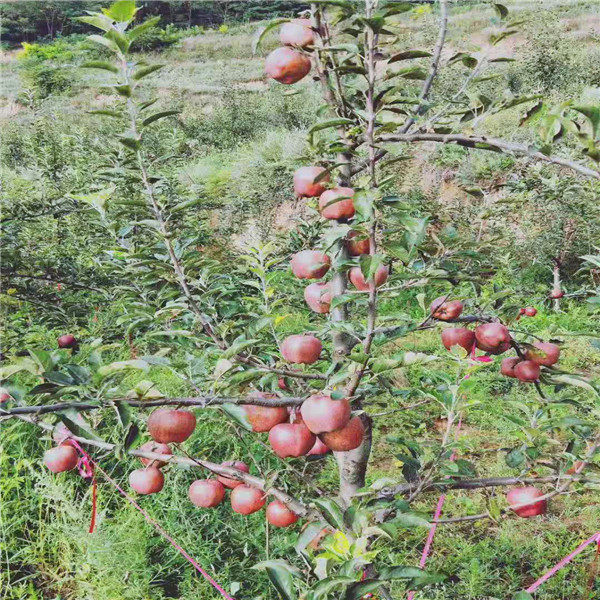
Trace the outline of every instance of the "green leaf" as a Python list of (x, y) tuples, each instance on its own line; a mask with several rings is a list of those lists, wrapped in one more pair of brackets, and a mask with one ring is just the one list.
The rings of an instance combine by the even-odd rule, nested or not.
[(429, 52), (421, 50), (409, 50), (398, 53), (394, 55), (388, 60), (388, 64), (389, 64), (403, 60), (425, 57), (429, 57), (433, 55)]
[(336, 597), (339, 597), (342, 592), (347, 586), (356, 582), (356, 577), (348, 576), (334, 576), (323, 579), (313, 586), (311, 590), (312, 593), (311, 600), (319, 600), (328, 597), (330, 593), (336, 591)]
[(381, 580), (369, 579), (355, 584), (348, 589), (344, 597), (344, 600), (359, 600), (368, 593), (373, 592), (380, 588), (385, 582)]
[(100, 377), (102, 378), (121, 372), (132, 370), (141, 370), (145, 372), (149, 371), (149, 364), (145, 361), (138, 359), (133, 359), (131, 360), (114, 362), (99, 368), (97, 372)]
[(120, 425), (124, 430), (131, 422), (131, 408), (127, 402), (121, 401), (115, 401), (114, 404), (117, 414)]
[(354, 121), (344, 118), (340, 118), (336, 119), (333, 119), (316, 124), (309, 130), (308, 135), (311, 146), (313, 142), (314, 133), (328, 128), (337, 127), (354, 124)]
[(593, 132), (593, 137), (596, 138), (600, 135), (600, 106), (594, 105), (589, 105), (585, 106), (579, 105), (571, 107), (574, 110), (586, 116), (590, 122), (592, 126)]
[(294, 577), (299, 574), (297, 569), (285, 561), (281, 560), (270, 560), (260, 562), (254, 565), (253, 569), (261, 570), (265, 570), (271, 582), (276, 589), (278, 593), (283, 600), (297, 600), (298, 596), (294, 584)]
[(222, 358), (230, 358), (238, 354), (243, 350), (257, 343), (259, 340), (255, 339), (245, 340), (247, 339), (242, 339), (234, 342), (227, 350), (222, 353)]
[(155, 113), (146, 118), (143, 122), (143, 126), (146, 126), (160, 119), (165, 117), (179, 114), (181, 112), (178, 110), (169, 110)]
[(166, 65), (162, 64), (156, 64), (140, 68), (134, 72), (133, 77), (134, 80), (140, 80), (146, 76), (158, 70), (162, 69)]
[(534, 597), (528, 592), (524, 590), (523, 591), (519, 591), (516, 595), (513, 596), (512, 600), (534, 600)]
[(331, 498), (319, 498), (314, 501), (315, 506), (320, 510), (328, 524), (338, 530), (344, 530), (343, 512), (340, 506)]
[(27, 371), (35, 375), (40, 375), (43, 370), (35, 361), (27, 357), (23, 357), (16, 360), (11, 364), (1, 367), (0, 368), (0, 380), (4, 380), (21, 371)]
[(120, 32), (114, 29), (112, 29), (105, 34), (105, 38), (113, 41), (121, 51), (125, 55), (129, 49), (130, 43), (126, 36)]
[(43, 376), (47, 381), (62, 386), (69, 386), (74, 384), (75, 380), (67, 374), (61, 372), (55, 371), (45, 372)]
[(121, 118), (123, 115), (120, 113), (115, 111), (104, 109), (99, 109), (95, 110), (92, 110), (88, 111), (87, 110), (88, 114), (93, 114), (103, 116), (109, 116), (115, 118)]
[(87, 424), (87, 423), (80, 418), (80, 414), (74, 409), (68, 409), (59, 413), (58, 412), (58, 417), (73, 434), (78, 437), (100, 441), (101, 439)]
[(84, 23), (89, 24), (103, 31), (109, 31), (112, 27), (112, 19), (111, 19), (104, 15), (99, 13), (93, 13), (93, 14), (86, 16), (77, 17), (76, 20)]
[(257, 31), (252, 43), (252, 53), (255, 55), (265, 35), (271, 30), (281, 24), (289, 21), (289, 18), (278, 18), (271, 21)]
[(519, 122), (519, 126), (523, 125), (531, 120), (531, 118), (537, 114), (544, 106), (543, 100), (537, 101), (537, 103), (527, 110)]
[(136, 423), (132, 423), (129, 428), (125, 437), (123, 441), (123, 447), (126, 452), (128, 450), (136, 443), (140, 436), (140, 431), (138, 426)]
[(117, 85), (111, 86), (120, 96), (129, 98), (130, 96), (131, 98), (132, 91), (132, 87), (126, 84), (119, 84)]
[(121, 143), (127, 147), (133, 150), (138, 150), (141, 144), (141, 140), (139, 136), (133, 136), (121, 135), (117, 137)]
[(129, 30), (127, 35), (131, 43), (141, 35), (156, 25), (157, 25), (161, 18), (160, 16), (156, 16), (151, 18)]
[(405, 528), (424, 527), (431, 528), (432, 524), (425, 519), (416, 515), (412, 513), (399, 513), (393, 520), (392, 522)]
[(519, 31), (516, 29), (508, 29), (497, 34), (493, 34), (489, 36), (489, 40), (491, 44), (495, 46), (501, 41), (512, 35), (516, 34)]
[(597, 396), (599, 395), (598, 390), (592, 385), (583, 377), (579, 377), (575, 375), (562, 374), (560, 375), (552, 375), (552, 383), (560, 383), (564, 384), (571, 385), (585, 389), (592, 392)]
[(509, 13), (509, 11), (506, 6), (503, 5), (498, 3), (494, 3), (494, 9), (495, 11), (498, 15), (500, 19), (505, 20)]
[(424, 69), (420, 67), (408, 67), (393, 74), (393, 76), (399, 76), (406, 79), (413, 80), (425, 80), (427, 75)]
[(134, 0), (118, 0), (107, 9), (103, 9), (103, 13), (115, 21), (120, 22), (128, 22), (132, 20), (137, 11)]
[(193, 337), (193, 332), (186, 330), (162, 330), (158, 331), (151, 332), (146, 335), (149, 337), (164, 337), (162, 336), (171, 337)]
[(87, 39), (93, 42), (104, 46), (109, 49), (113, 52), (118, 54), (120, 51), (119, 46), (112, 40), (99, 35), (94, 34), (87, 37)]
[(109, 71), (114, 73), (118, 73), (118, 68), (113, 64), (107, 61), (89, 61), (82, 64), (82, 68), (91, 68), (104, 70)]
[(421, 568), (410, 566), (394, 565), (396, 566), (385, 567), (381, 570), (380, 575), (381, 578), (386, 580), (395, 579), (410, 579), (421, 576), (425, 573)]
[(311, 522), (300, 534), (298, 538), (294, 547), (298, 554), (306, 555), (305, 550), (315, 537), (320, 533), (323, 528), (322, 523)]
[(246, 412), (243, 406), (235, 404), (229, 403), (224, 403), (220, 408), (227, 414), (231, 417), (239, 424), (243, 427), (248, 430), (252, 430), (252, 427), (248, 421)]
[(525, 461), (525, 455), (520, 448), (515, 448), (508, 453), (505, 458), (505, 461), (508, 466), (512, 468), (517, 468), (521, 466)]

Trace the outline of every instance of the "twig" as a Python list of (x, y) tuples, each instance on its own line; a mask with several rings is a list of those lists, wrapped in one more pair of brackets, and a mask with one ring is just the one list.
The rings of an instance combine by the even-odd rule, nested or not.
[(117, 402), (123, 402), (131, 406), (144, 408), (162, 406), (184, 406), (200, 408), (205, 408), (217, 405), (229, 404), (242, 405), (246, 404), (259, 406), (276, 407), (301, 405), (304, 399), (291, 397), (258, 398), (254, 397), (236, 398), (205, 396), (195, 397), (164, 398), (152, 400), (138, 400), (126, 398), (110, 398), (105, 404), (68, 402), (49, 405), (27, 406), (21, 406), (8, 409), (0, 408), (0, 417), (7, 417), (28, 414), (36, 415), (60, 412), (71, 409), (81, 412), (105, 408)]
[[(416, 117), (420, 115), (425, 111), (426, 101), (432, 86), (434, 80), (438, 72), (442, 52), (446, 37), (448, 21), (448, 5), (447, 0), (440, 0), (440, 22), (438, 36), (434, 49), (429, 73), (424, 83), (420, 96), (420, 101), (415, 113)], [(402, 127), (400, 131), (404, 133), (408, 132), (417, 119), (412, 115)]]
[[(237, 480), (264, 491), (266, 495), (272, 495), (285, 504), (294, 512), (300, 516), (320, 518), (320, 515), (300, 501), (279, 489), (270, 487), (264, 479), (254, 476), (235, 468), (221, 465), (205, 460), (193, 458), (186, 458), (174, 455), (168, 455), (155, 452), (149, 452), (138, 450), (128, 450), (129, 455), (152, 460), (191, 466), (199, 466), (213, 473)], [(112, 451), (117, 446), (103, 441), (92, 440), (73, 435), (71, 438), (82, 444)], [(53, 426), (43, 422), (39, 422), (27, 416), (17, 416), (21, 420), (33, 424), (47, 431), (53, 431)]]
[(600, 172), (568, 159), (552, 155), (546, 155), (525, 145), (501, 139), (481, 136), (458, 134), (418, 133), (399, 133), (380, 136), (380, 142), (399, 142), (408, 143), (426, 141), (448, 144), (453, 143), (464, 147), (496, 151), (503, 151), (531, 158), (565, 167), (592, 178), (600, 179)]

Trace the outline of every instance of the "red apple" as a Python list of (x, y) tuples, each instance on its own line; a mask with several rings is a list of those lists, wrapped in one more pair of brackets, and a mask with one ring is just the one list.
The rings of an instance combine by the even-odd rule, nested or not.
[(513, 378), (516, 378), (515, 371), (514, 373), (515, 366), (521, 362), (521, 359), (517, 357), (509, 357), (511, 358), (506, 358), (502, 360), (501, 365), (501, 369), (500, 371), (502, 375)]
[(236, 487), (231, 493), (231, 497), (230, 498), (232, 509), (239, 514), (248, 515), (258, 511), (265, 505), (265, 497), (263, 492), (256, 488), (244, 484)]
[(518, 516), (526, 518), (533, 517), (545, 513), (547, 509), (547, 504), (546, 500), (534, 501), (545, 494), (543, 492), (534, 487), (522, 487), (512, 489), (506, 495), (508, 503), (512, 507), (527, 503), (532, 503), (520, 508), (513, 509)]
[(550, 298), (555, 299), (559, 299), (563, 297), (564, 296), (564, 292), (559, 288), (554, 288), (551, 293), (550, 296)]
[(265, 72), (267, 76), (283, 84), (287, 85), (296, 83), (306, 76), (311, 71), (311, 61), (305, 54), (286, 46), (273, 50), (267, 57), (265, 61)]
[(347, 241), (346, 245), (350, 256), (357, 256), (370, 253), (370, 240), (368, 235), (360, 233), (356, 231), (351, 231), (347, 236)]
[(301, 279), (318, 279), (324, 276), (328, 271), (331, 265), (331, 259), (325, 254), (319, 251), (305, 250), (294, 254), (291, 261), (291, 268), (294, 275)]
[(160, 469), (150, 466), (150, 467), (135, 470), (130, 473), (129, 480), (130, 486), (138, 493), (144, 495), (156, 493), (161, 491), (164, 485), (164, 477)]
[(9, 400), (13, 398), (12, 397), (6, 388), (2, 387), (0, 387), (0, 404), (4, 404), (5, 403)]
[(324, 191), (319, 198), (319, 210), (324, 218), (336, 220), (341, 219), (348, 219), (353, 217), (355, 213), (353, 198), (355, 192), (352, 188), (346, 187), (337, 187)]
[(306, 454), (310, 456), (315, 455), (322, 455), (328, 453), (330, 450), (322, 441), (318, 436), (313, 447), (313, 448)]
[(441, 334), (441, 339), (443, 344), (447, 350), (450, 350), (453, 346), (458, 345), (467, 351), (467, 353), (471, 352), (475, 343), (475, 336), (474, 332), (466, 328), (449, 328), (443, 330)]
[(57, 339), (57, 343), (59, 348), (75, 348), (79, 345), (76, 339), (72, 334), (66, 334), (61, 336)]
[(530, 317), (535, 317), (538, 311), (535, 307), (526, 307), (524, 310), (524, 314)]
[(148, 429), (151, 436), (155, 441), (162, 443), (180, 443), (188, 439), (196, 428), (196, 418), (194, 414), (186, 410), (161, 408), (154, 411), (148, 419)]
[(266, 518), (269, 523), (277, 527), (287, 527), (297, 522), (298, 516), (283, 503), (277, 500), (275, 500), (268, 505), (266, 511)]
[(278, 378), (278, 382), (277, 384), (279, 389), (283, 391), (289, 391), (290, 389), (287, 383), (287, 381), (285, 377), (280, 377)]
[(515, 377), (521, 381), (526, 382), (533, 382), (539, 380), (540, 372), (540, 366), (533, 361), (529, 360), (525, 360), (520, 362), (516, 364), (513, 370)]
[(204, 480), (197, 480), (192, 483), (189, 488), (188, 495), (192, 503), (198, 507), (211, 508), (219, 505), (225, 496), (225, 488), (222, 483), (214, 479), (206, 479)]
[[(360, 267), (352, 267), (349, 272), (349, 278), (352, 284), (360, 291), (368, 291), (370, 288), (370, 283), (365, 278)], [(374, 278), (375, 286), (379, 287), (386, 282), (389, 274), (389, 268), (385, 265), (380, 265), (375, 272)]]
[[(139, 450), (146, 452), (154, 452), (160, 454), (168, 455), (172, 455), (172, 451), (170, 447), (166, 444), (160, 443), (153, 441), (149, 441), (140, 446)], [(168, 462), (140, 457), (140, 460), (144, 466), (149, 466), (150, 464), (158, 468), (165, 466)]]
[(310, 19), (294, 19), (291, 21), (283, 24), (280, 30), (280, 39), (281, 43), (287, 46), (305, 47), (310, 46), (314, 43), (314, 33), (312, 28)]
[[(227, 488), (233, 489), (243, 484), (241, 480), (232, 479), (222, 475), (218, 475), (217, 478), (220, 483)], [(249, 466), (245, 463), (241, 461), (226, 461), (221, 463), (223, 467), (224, 466), (229, 467), (233, 467), (237, 469), (246, 473), (249, 473)]]
[(329, 290), (329, 284), (324, 282), (314, 282), (306, 287), (304, 291), (304, 297), (306, 302), (310, 309), (317, 313), (322, 314), (329, 313), (331, 300), (331, 293)]
[[(293, 176), (294, 190), (295, 194), (299, 197), (313, 197), (320, 196), (326, 189), (324, 184), (330, 181), (330, 176), (325, 168), (317, 166), (306, 166), (296, 170)], [(320, 181), (315, 181), (318, 177)]]
[(320, 439), (333, 451), (349, 451), (358, 448), (362, 443), (364, 436), (364, 426), (360, 417), (355, 416), (342, 428), (332, 432), (320, 434)]
[(302, 403), (301, 409), (301, 413), (304, 423), (312, 433), (317, 434), (334, 431), (340, 429), (346, 425), (350, 419), (351, 413), (351, 409), (349, 401), (345, 398), (338, 400), (332, 399), (331, 396), (323, 393), (315, 393)]
[(526, 355), (527, 359), (541, 365), (550, 367), (551, 366), (558, 362), (560, 355), (560, 348), (558, 345), (548, 342), (537, 342), (533, 344), (535, 349), (530, 349), (526, 351)]
[(434, 300), (430, 306), (430, 312), (435, 319), (446, 321), (453, 320), (459, 317), (463, 310), (463, 303), (457, 300), (447, 301), (445, 296), (440, 296)]
[(318, 360), (322, 351), (322, 342), (313, 335), (299, 334), (286, 337), (282, 343), (280, 348), (283, 358), (290, 363), (303, 364), (312, 364)]
[(313, 433), (302, 423), (283, 423), (275, 426), (269, 433), (269, 442), (274, 452), (281, 458), (294, 457), (298, 457), (307, 454), (313, 447), (316, 439)]
[[(276, 425), (287, 421), (288, 417), (288, 412), (286, 406), (278, 407), (273, 407), (253, 405), (244, 405), (247, 418), (254, 432), (266, 432)], [(267, 399), (270, 398), (277, 398), (278, 395), (260, 392), (255, 392), (249, 396)]]
[(45, 452), (43, 460), (44, 463), (49, 470), (54, 473), (58, 473), (74, 469), (77, 465), (79, 458), (78, 454), (75, 448), (67, 444), (64, 444), (50, 449)]
[(476, 343), (478, 348), (486, 352), (493, 354), (501, 354), (510, 348), (510, 342), (511, 338), (509, 330), (501, 323), (493, 322), (480, 325), (475, 329)]

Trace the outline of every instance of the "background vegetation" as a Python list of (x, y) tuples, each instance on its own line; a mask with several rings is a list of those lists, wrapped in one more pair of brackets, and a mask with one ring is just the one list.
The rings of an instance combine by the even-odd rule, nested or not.
[[(188, 386), (168, 365), (183, 367), (197, 386), (214, 377), (214, 359), (194, 353), (193, 340), (163, 334), (181, 327), (176, 312), (131, 291), (132, 264), (137, 259), (127, 237), (136, 213), (134, 186), (125, 176), (116, 185), (114, 175), (126, 170), (123, 153), (105, 151), (114, 127), (89, 111), (113, 106), (97, 75), (80, 67), (86, 61), (104, 57), (71, 18), (101, 5), (96, 2), (45, 3), (2, 4), (4, 41), (24, 45), (5, 50), (0, 66), (3, 185), (2, 244), (2, 358), (13, 358), (27, 348), (54, 349), (57, 336), (67, 331), (100, 347), (107, 362), (162, 354), (171, 362), (152, 364), (147, 373), (128, 373), (117, 383), (123, 394), (148, 379), (165, 395), (183, 394)], [(186, 205), (178, 224), (187, 247), (232, 266), (217, 299), (221, 313), (237, 315), (248, 271), (238, 256), (287, 256), (320, 233), (314, 211), (292, 198), (291, 173), (308, 159), (305, 140), (321, 102), (310, 82), (299, 84), (292, 95), (262, 78), (263, 58), (252, 54), (252, 37), (259, 24), (244, 22), (304, 8), (295, 2), (231, 2), (150, 2), (140, 12), (164, 16), (160, 25), (139, 40), (139, 54), (169, 66), (147, 79), (161, 106), (181, 108), (179, 116), (159, 121), (150, 134), (155, 154), (170, 156), (159, 168), (168, 193)], [(582, 259), (600, 254), (599, 184), (521, 159), (445, 146), (424, 148), (396, 166), (397, 192), (444, 245), (466, 253), (477, 244), (479, 265), (493, 265), (494, 275), (482, 283), (458, 281), (453, 293), (464, 298), (477, 292), (485, 301), (538, 306), (539, 314), (521, 325), (537, 335), (564, 340), (564, 366), (597, 377), (600, 371), (599, 262)], [(50, 476), (39, 460), (49, 442), (24, 423), (4, 421), (0, 441), (2, 597), (12, 600), (55, 599), (159, 598), (205, 599), (213, 593), (109, 487), (100, 487), (100, 529), (88, 535), (89, 487), (75, 476)], [(427, 600), (505, 598), (531, 581), (599, 527), (598, 491), (575, 489), (574, 493), (555, 500), (544, 520), (508, 520), (442, 528), (436, 538), (431, 568), (453, 577), (426, 594)], [(502, 77), (488, 85), (538, 92), (556, 103), (575, 97), (597, 104), (600, 97), (600, 22), (595, 1), (553, 1), (509, 3), (511, 10), (526, 22), (522, 33), (507, 40), (501, 49), (520, 60), (503, 67)], [(262, 512), (245, 519), (222, 506), (213, 511), (197, 511), (181, 492), (195, 478), (191, 472), (168, 469), (169, 486), (159, 495), (145, 499), (145, 506), (226, 587), (242, 598), (275, 598), (263, 572), (247, 570), (259, 559), (285, 557), (294, 542), (294, 532), (266, 533)], [(409, 414), (394, 410), (400, 400), (413, 400), (414, 390), (444, 380), (435, 362), (395, 370), (393, 395), (373, 399), (378, 443), (368, 482), (384, 477), (400, 478), (402, 463), (388, 433), (418, 439), (426, 448), (438, 435), (440, 408), (428, 403)], [(519, 428), (503, 417), (498, 405), (523, 405), (534, 392), (482, 369), (469, 393), (473, 408), (465, 422), (462, 452), (477, 456), (479, 472), (491, 475), (518, 474), (495, 449), (519, 445)], [(211, 411), (203, 411), (188, 451), (217, 461), (252, 455), (255, 473), (281, 472), (280, 481), (295, 492), (294, 476), (261, 443)], [(310, 327), (311, 317), (301, 301), (300, 287), (283, 262), (268, 275), (280, 299), (281, 336)], [(478, 46), (480, 29), (493, 26), (487, 5), (470, 2), (458, 8), (449, 32), (449, 47)], [(579, 598), (586, 584), (586, 559), (581, 559), (547, 583), (537, 597), (546, 600)], [(385, 544), (392, 562), (416, 565), (425, 531), (419, 527)], [(434, 12), (427, 4), (415, 6), (406, 29), (412, 44), (431, 44), (436, 34)], [(400, 292), (383, 303), (382, 315), (424, 315), (419, 288)], [(384, 347), (390, 355), (402, 349), (440, 354), (439, 334), (427, 331)], [(517, 127), (523, 112), (517, 109), (485, 123), (491, 132), (525, 142), (529, 133)], [(483, 494), (449, 493), (447, 515), (480, 512)], [(333, 487), (336, 465), (329, 459), (300, 465), (321, 487)], [(557, 257), (567, 296), (555, 312), (548, 296)], [(108, 458), (105, 466), (117, 479), (125, 481), (134, 461)], [(576, 390), (568, 398), (599, 414), (586, 390)], [(418, 507), (428, 517), (435, 501), (430, 497)], [(519, 293), (506, 299), (502, 292), (509, 285)], [(198, 277), (218, 277), (208, 268)], [(598, 583), (589, 598), (600, 598)], [(276, 46), (274, 35), (264, 49)]]

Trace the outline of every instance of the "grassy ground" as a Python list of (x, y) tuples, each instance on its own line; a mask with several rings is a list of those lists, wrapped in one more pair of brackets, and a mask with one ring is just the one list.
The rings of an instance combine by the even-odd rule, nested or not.
[[(169, 66), (150, 80), (164, 106), (175, 104), (183, 109), (179, 126), (165, 126), (155, 142), (184, 156), (172, 162), (172, 177), (193, 193), (200, 189), (218, 207), (206, 217), (210, 227), (239, 248), (274, 231), (282, 237), (306, 211), (289, 200), (288, 179), (298, 161), (305, 158), (305, 134), (321, 101), (309, 81), (298, 86), (299, 94), (284, 96), (279, 88), (262, 81), (262, 57), (251, 56), (252, 24), (182, 40), (180, 46), (147, 56)], [(213, 592), (106, 483), (100, 482), (98, 532), (87, 534), (90, 511), (90, 487), (72, 475), (51, 476), (38, 461), (49, 442), (26, 424), (4, 422), (0, 439), (0, 556), (0, 588), (6, 600), (208, 599)], [(429, 562), (433, 569), (449, 575), (447, 582), (420, 596), (421, 600), (505, 600), (532, 581), (599, 527), (600, 515), (599, 490), (573, 488), (573, 492), (552, 502), (548, 516), (530, 521), (519, 519), (441, 527)], [(0, 65), (3, 85), (0, 110), (12, 161), (6, 172), (8, 194), (34, 194), (47, 184), (28, 154), (41, 151), (41, 136), (69, 136), (57, 152), (70, 158), (63, 176), (80, 186), (90, 179), (89, 166), (99, 163), (108, 126), (84, 112), (113, 102), (97, 90), (98, 77), (72, 67), (69, 90), (28, 106), (14, 100), (27, 93), (27, 84), (15, 64), (15, 53), (10, 51)], [(223, 505), (212, 511), (195, 511), (183, 492), (195, 477), (191, 470), (168, 468), (166, 489), (158, 496), (143, 499), (145, 508), (238, 598), (269, 599), (276, 597), (262, 572), (248, 570), (259, 559), (284, 557), (294, 550), (295, 532), (266, 532), (262, 513), (242, 518)], [(501, 48), (523, 59), (509, 72), (515, 88), (530, 80), (557, 99), (576, 95), (597, 98), (600, 84), (597, 2), (544, 2), (544, 19), (537, 19), (540, 2), (507, 3), (526, 20), (525, 31)], [(476, 458), (479, 475), (515, 475), (496, 448), (512, 448), (520, 443), (517, 426), (502, 416), (499, 406), (533, 405), (535, 391), (500, 378), (492, 367), (482, 369), (471, 389), (461, 437), (463, 457), (487, 451)], [(298, 493), (295, 475), (264, 446), (264, 439), (242, 433), (216, 410), (198, 411), (198, 428), (186, 447), (191, 454), (217, 461), (250, 456), (254, 473), (280, 472), (277, 483)], [(428, 150), (402, 173), (404, 188), (442, 194), (449, 212), (460, 202), (443, 183), (442, 173), (449, 169), (468, 182), (490, 183), (501, 173), (509, 177), (515, 162), (482, 155), (466, 161), (461, 150)], [(442, 411), (433, 403), (409, 412), (392, 412), (402, 403), (396, 398), (381, 397), (371, 411), (377, 413), (373, 462), (368, 475), (370, 483), (383, 476), (401, 479), (401, 465), (387, 436), (393, 433), (420, 440), (426, 447), (440, 437), (435, 423)], [(522, 325), (534, 334), (565, 339), (562, 365), (594, 375), (600, 374), (600, 354), (581, 333), (600, 334), (598, 318), (585, 304), (570, 300), (557, 315), (541, 304), (540, 315)], [(52, 347), (58, 329), (30, 318), (27, 307), (13, 305), (4, 317), (8, 327), (6, 344), (11, 350), (29, 345)], [(589, 552), (542, 587), (538, 600), (575, 600), (583, 595)], [(450, 31), (449, 52), (464, 45), (478, 46), (477, 30), (491, 26), (487, 7), (476, 5), (459, 9)], [(417, 564), (426, 531), (416, 529), (388, 543), (391, 564)], [(394, 375), (397, 390), (414, 390), (449, 365), (436, 362), (399, 369)], [(384, 346), (383, 353), (407, 350), (443, 355), (437, 332), (430, 331)], [(486, 508), (484, 493), (449, 492), (445, 515), (475, 514)], [(114, 330), (118, 307), (84, 308), (99, 319), (89, 321), (80, 334), (88, 340)], [(314, 477), (319, 486), (334, 489), (337, 474), (332, 458), (317, 462), (291, 461), (291, 465)], [(143, 377), (152, 379), (166, 396), (186, 393), (186, 386), (166, 369), (154, 368)], [(426, 15), (410, 24), (411, 46), (431, 42), (435, 35), (434, 15)], [(405, 293), (382, 306), (382, 317), (404, 310), (412, 315), (420, 314), (416, 293)], [(281, 328), (281, 335), (311, 324), (311, 317), (295, 299)], [(100, 457), (101, 464), (120, 482), (124, 482), (135, 461)], [(518, 113), (487, 125), (504, 135), (527, 136), (515, 131)], [(31, 226), (28, 250), (37, 255), (56, 239), (46, 240)], [(568, 391), (569, 397), (592, 409), (594, 400), (583, 390)], [(130, 358), (130, 347), (124, 341), (110, 353), (113, 360)], [(438, 494), (425, 495), (417, 507), (430, 515)], [(540, 299), (548, 282), (531, 286), (525, 300)], [(134, 340), (140, 355), (153, 350), (153, 342), (143, 338)], [(140, 377), (132, 375), (122, 383), (124, 391), (132, 387)], [(83, 247), (77, 254), (82, 259), (92, 249)], [(183, 351), (174, 358), (183, 364), (187, 359)], [(555, 419), (569, 411), (558, 406)], [(588, 600), (600, 599), (598, 586)], [(551, 60), (552, 69), (539, 68)]]

